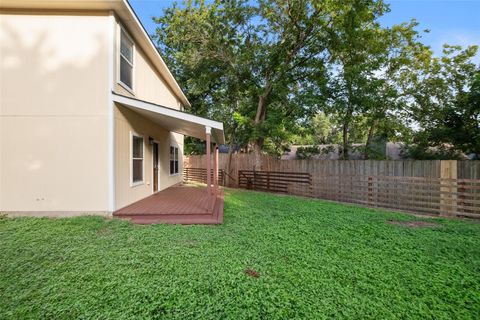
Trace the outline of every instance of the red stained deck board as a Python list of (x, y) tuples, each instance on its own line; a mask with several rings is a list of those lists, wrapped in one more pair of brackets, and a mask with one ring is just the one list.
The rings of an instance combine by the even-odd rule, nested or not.
[(207, 191), (206, 187), (188, 186), (175, 186), (166, 189), (114, 212), (114, 217), (127, 219), (134, 223), (144, 224), (161, 223), (188, 224), (221, 224), (223, 221), (223, 193), (222, 189), (216, 199), (213, 211), (208, 209), (207, 195)]

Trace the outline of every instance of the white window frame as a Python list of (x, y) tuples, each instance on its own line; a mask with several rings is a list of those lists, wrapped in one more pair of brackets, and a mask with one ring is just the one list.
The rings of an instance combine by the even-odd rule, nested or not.
[[(135, 58), (136, 48), (135, 43), (130, 35), (124, 27), (121, 24), (119, 30), (118, 53), (118, 62), (117, 83), (134, 96), (135, 80)], [(122, 58), (126, 60), (128, 64), (132, 67), (132, 86), (131, 89), (128, 85), (121, 81), (121, 62)], [(132, 62), (128, 61), (128, 59), (122, 55), (121, 50), (121, 46), (122, 32), (132, 44)]]
[[(177, 144), (173, 143), (170, 143), (170, 148), (174, 148), (177, 150), (177, 157), (176, 161), (178, 162), (178, 172), (172, 174), (170, 168), (172, 159), (171, 161), (171, 158), (170, 149), (169, 150), (169, 175), (172, 176), (178, 176), (180, 172), (180, 150)], [(172, 160), (175, 161), (175, 160), (176, 159)], [(175, 156), (175, 151), (174, 154)]]
[[(145, 149), (146, 151), (145, 144), (145, 140), (144, 136), (139, 134), (132, 131), (130, 133), (130, 186), (133, 187), (145, 184)], [(134, 162), (133, 153), (133, 137), (143, 138), (142, 139), (143, 143), (142, 144), (142, 179), (143, 180), (134, 182), (133, 179), (133, 160)], [(141, 159), (139, 158), (134, 158), (137, 159)]]

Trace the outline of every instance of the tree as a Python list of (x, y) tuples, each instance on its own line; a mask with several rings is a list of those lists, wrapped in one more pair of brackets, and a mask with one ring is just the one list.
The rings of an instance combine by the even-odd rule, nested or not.
[(370, 144), (375, 134), (388, 135), (396, 135), (395, 131), (388, 130), (383, 132), (377, 131), (387, 128), (386, 123), (398, 123), (402, 117), (402, 111), (405, 106), (398, 88), (398, 83), (402, 68), (410, 63), (412, 56), (410, 52), (420, 45), (418, 41), (419, 33), (414, 29), (418, 24), (414, 20), (409, 23), (405, 23), (388, 28), (382, 27), (378, 20), (383, 14), (389, 11), (389, 7), (382, 1), (357, 0), (359, 1), (339, 1), (335, 3), (334, 11), (343, 13), (337, 15), (328, 26), (328, 48), (330, 55), (329, 67), (330, 75), (328, 84), (330, 95), (325, 109), (327, 113), (334, 114), (342, 126), (342, 153), (343, 159), (348, 159), (352, 129), (357, 117), (365, 118), (367, 127), (365, 154), (367, 158)]
[(478, 160), (480, 157), (480, 70), (477, 70), (475, 74), (472, 78), (469, 92), (463, 92), (458, 95), (453, 108), (448, 108), (445, 113), (442, 126), (448, 133), (444, 135), (447, 139), (446, 140), (455, 146), (460, 150), (468, 154), (474, 154)]
[[(476, 92), (471, 80), (474, 68), (470, 62), (475, 50), (470, 48), (463, 51), (456, 47), (446, 47), (446, 54), (440, 59), (434, 57), (431, 49), (421, 44), (416, 20), (387, 28), (380, 26), (379, 19), (390, 7), (381, 0), (259, 0), (255, 2), (244, 0), (214, 1), (210, 3), (190, 0), (165, 10), (163, 16), (154, 19), (158, 24), (156, 38), (160, 51), (177, 79), (186, 90), (194, 113), (219, 119), (225, 123), (227, 142), (242, 146), (246, 151), (254, 150), (258, 156), (262, 151), (280, 155), (290, 140), (309, 141), (300, 137), (316, 131), (317, 142), (331, 140), (326, 134), (318, 115), (322, 111), (333, 127), (331, 132), (336, 138), (340, 128), (343, 158), (348, 159), (350, 144), (364, 142), (365, 158), (377, 157), (371, 142), (383, 140), (405, 140), (412, 135), (412, 127), (421, 129), (414, 135), (417, 141), (447, 141), (458, 145), (465, 150), (479, 150), (465, 139), (478, 125), (477, 104), (467, 91)], [(456, 127), (456, 139), (446, 139), (452, 132), (442, 131), (443, 139), (431, 139), (440, 134), (437, 126)]]
[[(242, 143), (252, 143), (257, 153), (263, 148), (267, 137), (272, 145), (279, 145), (273, 138), (285, 139), (297, 127), (298, 119), (307, 117), (315, 111), (322, 98), (321, 90), (325, 77), (324, 59), (323, 55), (326, 18), (326, 3), (301, 0), (261, 0), (254, 4), (246, 0), (232, 1), (218, 1), (208, 4), (203, 1), (187, 1), (182, 7), (174, 6), (165, 10), (164, 15), (154, 19), (158, 24), (156, 39), (164, 57), (175, 75), (186, 89), (196, 113), (213, 116), (224, 121), (227, 128), (227, 137), (235, 134)], [(232, 131), (237, 122), (236, 132)]]
[(325, 113), (321, 112), (311, 118), (311, 126), (313, 135), (314, 143), (317, 144), (335, 144), (340, 142), (341, 140), (340, 134), (341, 128), (339, 128), (336, 122), (332, 117), (328, 117)]
[(464, 49), (458, 46), (445, 45), (442, 57), (435, 57), (432, 51), (428, 49), (417, 53), (416, 63), (410, 69), (406, 69), (404, 78), (405, 82), (404, 91), (410, 100), (409, 109), (409, 115), (415, 122), (418, 128), (415, 132), (408, 148), (408, 153), (413, 157), (426, 159), (439, 158), (445, 159), (460, 157), (460, 153), (467, 153), (480, 154), (480, 72), (472, 61), (478, 50), (477, 46), (471, 46)]

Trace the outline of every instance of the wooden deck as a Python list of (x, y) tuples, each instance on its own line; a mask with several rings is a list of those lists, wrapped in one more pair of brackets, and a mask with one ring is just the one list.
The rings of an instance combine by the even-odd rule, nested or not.
[(143, 224), (165, 223), (176, 224), (221, 224), (223, 221), (223, 190), (220, 189), (213, 208), (213, 211), (208, 209), (207, 192), (207, 188), (202, 186), (195, 186), (181, 185), (168, 188), (123, 208), (114, 212), (113, 216), (118, 218), (127, 219), (134, 223)]

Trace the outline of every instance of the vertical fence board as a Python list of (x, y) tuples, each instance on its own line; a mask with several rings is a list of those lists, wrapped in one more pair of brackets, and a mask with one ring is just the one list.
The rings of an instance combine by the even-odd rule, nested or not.
[[(232, 154), (229, 171), (226, 171), (229, 159), (227, 154), (220, 154), (219, 169), (224, 169), (224, 180), (229, 187), (239, 187), (239, 171), (257, 171), (260, 177), (266, 174), (269, 178), (270, 187), (275, 179), (265, 172), (302, 173), (310, 174), (310, 188), (292, 183), (288, 185), (289, 193), (385, 208), (422, 213), (476, 217), (480, 218), (480, 161), (457, 161), (453, 162), (439, 161), (402, 160), (388, 161), (366, 160), (281, 160), (267, 156), (262, 156), (260, 166), (256, 168), (254, 154)], [(185, 157), (184, 168), (205, 168), (205, 156), (196, 156)]]

